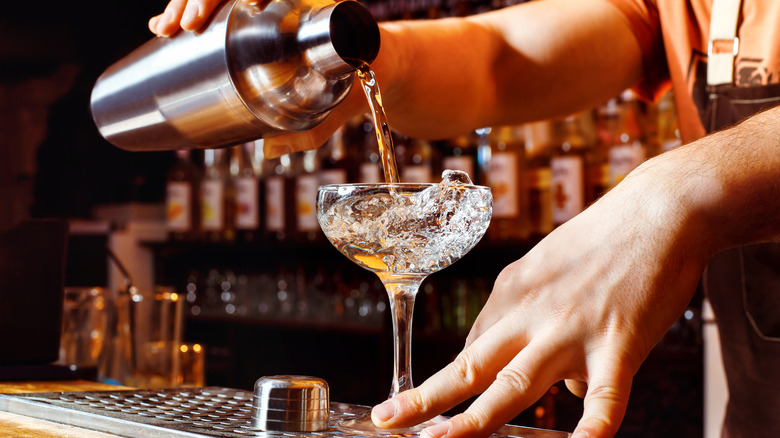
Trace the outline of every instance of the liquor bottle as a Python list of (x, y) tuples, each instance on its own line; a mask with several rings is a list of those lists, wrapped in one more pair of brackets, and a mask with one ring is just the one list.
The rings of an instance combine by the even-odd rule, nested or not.
[[(249, 142), (233, 149), (230, 169), (235, 191), (235, 220), (236, 240), (240, 242), (254, 242), (259, 239), (260, 231), (260, 176), (257, 169), (262, 167), (254, 163), (256, 156), (256, 142)], [(260, 156), (262, 160), (262, 151)]]
[(477, 146), (474, 135), (461, 135), (442, 143), (442, 170), (459, 170), (467, 173), (473, 182), (479, 181), (476, 172)]
[(337, 184), (344, 184), (351, 180), (352, 164), (348, 152), (347, 143), (350, 139), (353, 127), (348, 125), (344, 125), (337, 130), (322, 147), (317, 150), (318, 170), (317, 178), (320, 185)]
[(232, 241), (235, 236), (233, 204), (234, 193), (229, 171), (229, 149), (206, 149), (204, 153), (204, 166), (203, 177), (200, 184), (201, 228), (206, 240), (215, 242), (220, 241)]
[(295, 185), (294, 189), (295, 205), (295, 227), (297, 240), (302, 241), (315, 241), (320, 237), (321, 231), (316, 216), (316, 208), (317, 190), (319, 186), (318, 173), (317, 149), (308, 151), (293, 153), (293, 166), (295, 170)]
[(555, 227), (569, 220), (585, 209), (586, 180), (586, 164), (588, 160), (588, 154), (591, 147), (584, 131), (584, 124), (589, 113), (583, 113), (569, 116), (555, 124), (556, 132), (556, 147), (552, 149), (551, 163), (551, 200), (553, 223)]
[(640, 115), (639, 104), (629, 90), (621, 95), (619, 103), (619, 116), (620, 121), (616, 135), (612, 135), (613, 142), (610, 146), (608, 154), (609, 166), (609, 179), (610, 187), (614, 187), (634, 169), (640, 165), (648, 156)]
[(589, 186), (589, 191), (586, 196), (588, 202), (592, 202), (605, 193), (611, 188), (610, 177), (610, 169), (609, 152), (613, 144), (619, 143), (620, 119), (618, 98), (613, 98), (596, 108), (594, 112), (596, 135), (596, 144), (592, 158), (591, 165), (588, 170)]
[(490, 156), (486, 178), (487, 184), (492, 189), (493, 199), (493, 216), (487, 233), (489, 240), (502, 241), (516, 239), (524, 239), (528, 237), (528, 227), (525, 215), (526, 201), (524, 194), (524, 183), (525, 153), (524, 134), (521, 126), (504, 126), (492, 129), (489, 136), (490, 146)]
[(672, 90), (662, 97), (656, 106), (656, 122), (659, 148), (659, 152), (666, 152), (681, 145), (682, 141), (680, 135), (676, 111)]
[(476, 182), (482, 185), (489, 186), (489, 182), (488, 178), (491, 154), (490, 136), (492, 131), (490, 127), (476, 129), (474, 132), (474, 139), (476, 145), (477, 157), (476, 163), (477, 167), (476, 171), (478, 180)]
[(189, 150), (177, 150), (176, 154), (177, 160), (168, 173), (166, 185), (166, 222), (170, 240), (195, 240), (198, 234), (199, 220), (198, 187), (200, 176), (199, 169), (192, 160)]
[(540, 237), (546, 235), (553, 230), (551, 191), (552, 182), (550, 124), (547, 120), (528, 124), (525, 127), (526, 149), (527, 159), (525, 177), (526, 190), (528, 203), (527, 212), (529, 231), (530, 236)]
[(262, 221), (266, 238), (273, 241), (285, 241), (293, 229), (294, 219), (294, 181), (292, 177), (291, 154), (286, 154), (274, 159), (266, 159), (264, 163), (264, 170), (262, 182), (262, 195), (264, 199), (264, 216)]
[[(434, 182), (434, 162), (435, 160), (433, 147), (427, 140), (406, 137), (403, 142), (395, 148), (401, 157), (399, 169), (402, 182), (411, 183), (429, 183)], [(394, 135), (394, 138), (401, 137)]]

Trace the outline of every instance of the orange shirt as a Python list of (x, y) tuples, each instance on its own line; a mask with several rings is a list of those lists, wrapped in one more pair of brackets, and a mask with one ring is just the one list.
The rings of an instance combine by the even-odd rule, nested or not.
[[(642, 50), (644, 63), (644, 78), (634, 89), (641, 96), (650, 100), (658, 97), (672, 85), (675, 90), (675, 97), (681, 133), (684, 142), (688, 142), (705, 135), (692, 95), (696, 86), (703, 86), (706, 76), (706, 61), (712, 0), (607, 0), (617, 8), (631, 28)], [(742, 9), (737, 29), (739, 49), (735, 63), (735, 85), (740, 87), (757, 86), (780, 83), (780, 1), (742, 0)]]

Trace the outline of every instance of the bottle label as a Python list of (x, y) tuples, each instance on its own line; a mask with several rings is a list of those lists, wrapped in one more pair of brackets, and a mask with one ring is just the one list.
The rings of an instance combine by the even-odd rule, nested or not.
[(430, 166), (424, 165), (420, 165), (416, 166), (406, 166), (403, 168), (402, 181), (408, 183), (428, 183), (432, 182), (432, 170)]
[(459, 170), (467, 173), (473, 182), (475, 180), (474, 167), (474, 162), (472, 157), (468, 156), (448, 156), (443, 159), (442, 164), (444, 169), (455, 170)]
[(166, 189), (166, 210), (167, 226), (169, 230), (179, 232), (186, 232), (192, 230), (191, 215), (192, 208), (191, 201), (191, 187), (189, 183), (185, 182), (168, 182)]
[(265, 220), (267, 231), (284, 231), (285, 225), (285, 198), (284, 177), (280, 176), (273, 176), (267, 178), (265, 182), (265, 199), (266, 215)]
[(313, 174), (300, 175), (296, 180), (296, 222), (298, 231), (306, 232), (318, 229), (318, 224), (316, 216), (316, 205), (317, 191), (319, 184), (317, 176)]
[(235, 188), (235, 197), (236, 209), (235, 224), (237, 229), (246, 230), (258, 229), (259, 225), (259, 211), (258, 180), (253, 177), (239, 177), (234, 180)]
[(382, 182), (382, 171), (378, 163), (372, 163), (368, 162), (360, 164), (359, 173), (359, 182), (364, 183), (378, 183)]
[(614, 186), (620, 182), (624, 178), (634, 169), (640, 165), (646, 159), (644, 149), (640, 141), (635, 141), (631, 143), (612, 146), (609, 151), (610, 186)]
[(516, 153), (512, 152), (501, 152), (492, 154), (489, 166), (488, 184), (491, 188), (493, 196), (493, 218), (512, 218), (519, 217), (520, 213), (520, 204), (519, 200), (520, 190), (519, 184), (520, 170), (518, 167), (518, 158)]
[(555, 157), (551, 160), (552, 180), (552, 195), (551, 193), (553, 222), (556, 224), (561, 224), (572, 218), (581, 212), (584, 208), (584, 163), (582, 157), (578, 156), (563, 156), (561, 157)]
[(201, 185), (201, 224), (204, 231), (220, 231), (224, 226), (224, 212), (223, 208), (224, 198), (224, 183), (220, 180), (204, 180)]
[(347, 173), (346, 169), (324, 169), (320, 171), (318, 176), (320, 185), (339, 184), (343, 184), (347, 183)]

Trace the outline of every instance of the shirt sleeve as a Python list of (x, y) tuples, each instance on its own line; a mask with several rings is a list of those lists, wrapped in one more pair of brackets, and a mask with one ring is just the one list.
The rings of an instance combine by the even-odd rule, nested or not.
[(643, 75), (639, 82), (633, 86), (632, 90), (638, 94), (642, 99), (653, 101), (661, 97), (671, 86), (661, 30), (659, 14), (655, 2), (651, 0), (606, 0), (616, 8), (631, 30), (641, 49), (643, 64)]

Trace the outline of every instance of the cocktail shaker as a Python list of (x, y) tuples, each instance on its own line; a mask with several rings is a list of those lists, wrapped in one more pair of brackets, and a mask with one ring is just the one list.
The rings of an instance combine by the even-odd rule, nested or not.
[(353, 0), (229, 0), (219, 6), (205, 26), (198, 32), (180, 32), (172, 37), (155, 37), (109, 67), (98, 79), (92, 91), (91, 106), (93, 118), (101, 134), (115, 146), (134, 151), (187, 149), (224, 147), (257, 139), (273, 133), (302, 131), (317, 126), (352, 88), (357, 65), (374, 61), (379, 49), (379, 31), (376, 21), (365, 7)]

